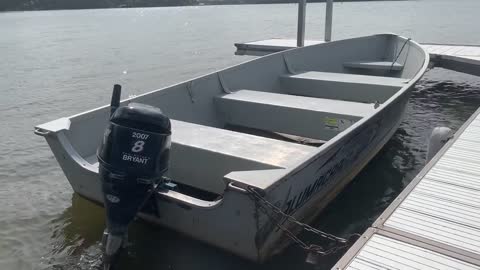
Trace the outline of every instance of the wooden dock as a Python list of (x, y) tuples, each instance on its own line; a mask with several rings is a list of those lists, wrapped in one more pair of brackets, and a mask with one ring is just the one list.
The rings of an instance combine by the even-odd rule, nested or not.
[(394, 201), (376, 221), (348, 251), (332, 269), (480, 269), (480, 108), (462, 127)]
[[(431, 54), (431, 62), (433, 66), (445, 68), (469, 74), (480, 76), (480, 45), (468, 45), (440, 44), (426, 43), (421, 45)], [(293, 39), (280, 39), (276, 38), (243, 43), (236, 43), (235, 45), (237, 49), (235, 53), (237, 55), (247, 55), (260, 56), (294, 48), (296, 47), (297, 41)], [(323, 41), (305, 40), (305, 46), (323, 43)]]
[(452, 45), (430, 44), (422, 44), (423, 47), (429, 52), (431, 57), (431, 61), (435, 66), (470, 74), (480, 76), (480, 45)]

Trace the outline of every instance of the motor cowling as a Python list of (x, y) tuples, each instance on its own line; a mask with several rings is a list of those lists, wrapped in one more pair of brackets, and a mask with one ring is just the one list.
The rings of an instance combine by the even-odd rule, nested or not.
[[(120, 86), (116, 85), (112, 96), (111, 115), (110, 120), (104, 134), (103, 140), (98, 150), (97, 155), (99, 163), (99, 172), (102, 184), (102, 189), (107, 218), (107, 230), (109, 238), (113, 235), (117, 240), (127, 234), (128, 227), (155, 187), (161, 181), (163, 174), (168, 170), (169, 155), (171, 143), (171, 126), (170, 119), (162, 113), (160, 109), (152, 106), (136, 103), (131, 103), (127, 106), (119, 107), (120, 93)], [(107, 242), (107, 255), (116, 251), (118, 247), (109, 252)]]

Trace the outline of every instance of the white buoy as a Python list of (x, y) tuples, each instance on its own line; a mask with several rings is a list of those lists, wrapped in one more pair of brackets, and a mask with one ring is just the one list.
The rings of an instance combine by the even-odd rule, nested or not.
[(450, 128), (446, 127), (438, 127), (434, 128), (431, 134), (428, 142), (427, 157), (427, 164), (438, 152), (453, 136), (453, 132)]

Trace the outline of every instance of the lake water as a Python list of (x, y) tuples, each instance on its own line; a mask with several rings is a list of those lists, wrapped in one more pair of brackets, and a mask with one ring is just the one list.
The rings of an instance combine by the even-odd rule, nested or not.
[[(250, 59), (233, 55), (235, 42), (276, 37), (294, 37), (296, 29), (296, 4), (275, 5), (216, 6), (133, 9), (25, 12), (0, 13), (0, 180), (0, 269), (95, 269), (100, 253), (99, 242), (104, 225), (103, 210), (73, 194), (72, 190), (44, 140), (33, 134), (33, 126), (64, 116), (73, 114), (108, 103), (112, 84), (123, 84), (125, 95), (142, 93)], [(404, 122), (389, 143), (315, 222), (316, 227), (342, 236), (365, 230), (420, 170), (425, 163), (426, 139), (434, 126), (444, 125), (457, 129), (480, 104), (480, 78), (439, 69), (428, 72), (416, 88), (409, 103)], [(335, 3), (333, 38), (342, 38), (382, 32), (394, 32), (424, 42), (480, 44), (479, 24), (480, 0), (426, 0), (414, 1)], [(305, 256), (297, 247), (293, 247), (264, 265), (257, 265), (169, 230), (142, 223), (132, 225), (128, 254), (122, 258), (122, 269), (313, 269), (304, 262)], [(309, 4), (307, 12), (307, 39), (321, 39), (323, 35), (324, 4)], [(317, 269), (329, 269), (340, 256), (341, 252), (323, 259)], [(306, 239), (315, 240), (311, 235), (303, 235)]]

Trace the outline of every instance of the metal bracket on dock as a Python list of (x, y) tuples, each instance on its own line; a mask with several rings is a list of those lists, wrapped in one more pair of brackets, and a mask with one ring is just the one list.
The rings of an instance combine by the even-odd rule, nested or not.
[[(307, 0), (298, 0), (298, 15), (297, 38), (297, 47), (303, 47), (305, 42), (305, 28), (306, 14), (306, 10)], [(327, 42), (331, 41), (332, 37), (332, 32), (333, 10), (333, 0), (326, 0), (325, 28), (324, 39)]]

